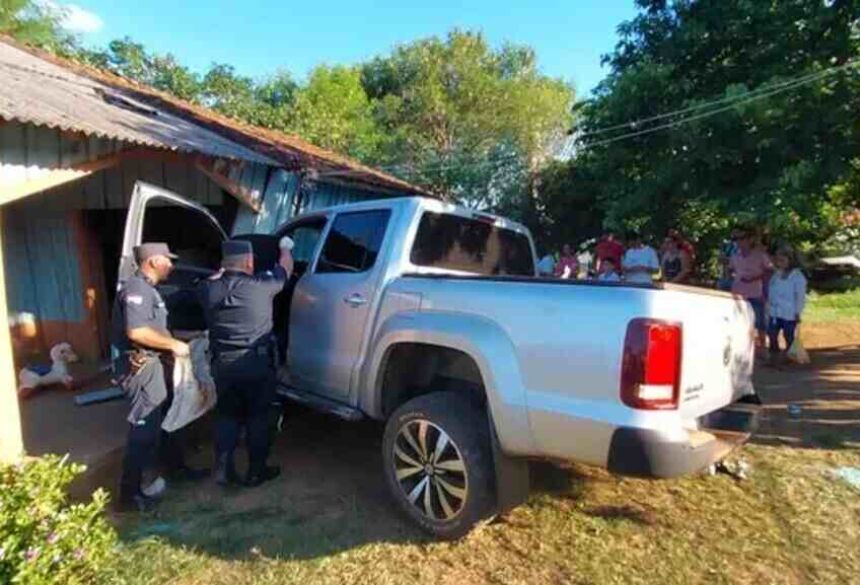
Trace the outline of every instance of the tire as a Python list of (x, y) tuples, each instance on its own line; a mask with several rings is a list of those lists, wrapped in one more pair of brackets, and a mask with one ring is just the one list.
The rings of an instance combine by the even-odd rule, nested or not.
[(452, 540), (463, 537), (478, 524), (495, 514), (496, 505), (494, 468), (486, 413), (465, 396), (454, 392), (439, 392), (418, 397), (399, 407), (387, 421), (382, 448), (386, 480), (389, 490), (401, 511), (424, 530), (438, 538)]

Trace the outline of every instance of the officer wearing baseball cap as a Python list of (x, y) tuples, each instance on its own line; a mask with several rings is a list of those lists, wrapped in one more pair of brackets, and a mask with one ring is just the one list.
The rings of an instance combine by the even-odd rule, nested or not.
[(212, 358), (212, 370), (217, 389), (216, 458), (216, 480), (220, 485), (241, 484), (234, 463), (234, 452), (238, 444), (240, 425), (246, 425), (249, 466), (244, 485), (255, 486), (278, 476), (281, 469), (266, 464), (270, 444), (268, 410), (275, 395), (275, 346), (272, 338), (274, 297), (282, 290), (292, 271), (291, 242), (282, 242), (279, 264), (267, 271), (255, 274), (253, 248), (248, 241), (225, 241), (222, 246), (222, 271), (200, 285), (198, 292), (207, 322)]
[(140, 244), (134, 251), (138, 269), (124, 284), (116, 295), (112, 316), (112, 343), (114, 350), (114, 372), (118, 382), (131, 400), (131, 410), (127, 418), (130, 425), (122, 470), (120, 489), (120, 505), (124, 508), (145, 511), (155, 502), (141, 491), (142, 474), (145, 469), (155, 466), (162, 414), (162, 405), (168, 396), (164, 370), (158, 354), (168, 351), (176, 356), (188, 356), (188, 345), (169, 334), (167, 322), (168, 312), (164, 302), (155, 287), (168, 278), (173, 269), (173, 260), (177, 259), (165, 243), (153, 242)]

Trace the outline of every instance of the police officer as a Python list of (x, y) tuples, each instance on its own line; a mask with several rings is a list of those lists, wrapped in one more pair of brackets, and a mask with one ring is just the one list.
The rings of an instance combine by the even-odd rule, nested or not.
[(140, 490), (143, 470), (155, 466), (162, 415), (162, 406), (168, 395), (163, 367), (159, 357), (159, 352), (170, 352), (175, 356), (187, 356), (190, 352), (187, 344), (171, 336), (167, 325), (168, 309), (154, 286), (167, 279), (173, 269), (173, 260), (177, 258), (164, 243), (144, 243), (134, 249), (139, 270), (128, 279), (115, 298), (112, 323), (112, 343), (115, 349), (114, 371), (118, 381), (131, 400), (131, 410), (128, 416), (130, 425), (120, 484), (120, 506), (127, 509), (148, 510), (155, 501)]
[(222, 271), (200, 285), (199, 293), (209, 329), (212, 370), (217, 389), (216, 480), (220, 485), (240, 484), (234, 462), (234, 452), (238, 444), (240, 425), (246, 424), (249, 465), (245, 486), (255, 486), (278, 476), (281, 469), (266, 465), (270, 443), (268, 419), (268, 410), (275, 394), (275, 345), (272, 338), (274, 297), (282, 290), (292, 271), (291, 241), (282, 249), (279, 264), (269, 271), (255, 275), (252, 244), (245, 241), (227, 241), (222, 244)]

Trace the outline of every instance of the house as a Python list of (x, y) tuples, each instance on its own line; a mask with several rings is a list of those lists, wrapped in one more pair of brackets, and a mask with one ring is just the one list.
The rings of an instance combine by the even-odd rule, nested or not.
[[(126, 214), (135, 181), (143, 181), (171, 190), (206, 206), (230, 234), (264, 233), (301, 211), (365, 199), (425, 193), (404, 181), (293, 137), (244, 124), (115, 75), (22, 46), (0, 36), (0, 224), (3, 233), (0, 260), (0, 455), (11, 457), (21, 452), (19, 409), (15, 391), (16, 367), (61, 341), (72, 341), (78, 354), (92, 362), (109, 356), (109, 314), (114, 292)], [(205, 229), (177, 210), (161, 204), (146, 212), (160, 215), (154, 232), (144, 236), (149, 239), (168, 239), (172, 247), (183, 247), (183, 239)], [(8, 317), (36, 324), (23, 340), (15, 336), (15, 356), (10, 344)]]

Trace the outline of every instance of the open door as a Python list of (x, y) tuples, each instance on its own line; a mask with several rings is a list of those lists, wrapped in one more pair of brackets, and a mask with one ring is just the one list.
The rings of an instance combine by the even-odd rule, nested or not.
[(118, 274), (118, 289), (137, 269), (133, 251), (134, 247), (145, 241), (166, 242), (173, 253), (179, 256), (175, 269), (168, 280), (157, 287), (169, 311), (169, 330), (174, 331), (197, 331), (205, 329), (205, 320), (193, 289), (199, 281), (217, 271), (220, 263), (220, 245), (228, 236), (213, 214), (201, 205), (169, 191), (139, 181), (135, 185), (126, 220)]

